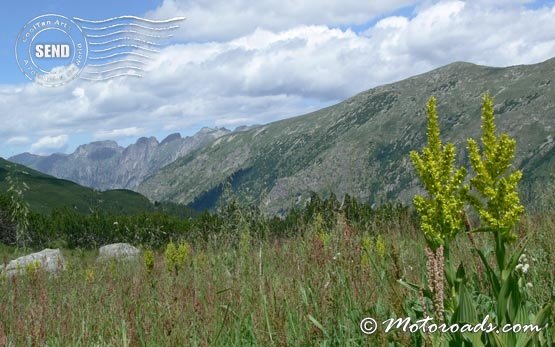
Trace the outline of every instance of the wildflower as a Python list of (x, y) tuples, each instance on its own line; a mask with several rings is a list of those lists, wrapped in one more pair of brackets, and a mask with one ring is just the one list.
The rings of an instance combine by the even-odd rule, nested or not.
[(385, 256), (385, 252), (386, 248), (385, 241), (381, 234), (377, 236), (375, 248), (376, 246), (376, 251), (380, 258), (383, 259)]
[(189, 244), (185, 242), (180, 243), (178, 248), (171, 240), (165, 250), (164, 254), (166, 261), (166, 265), (168, 272), (173, 272), (177, 275), (180, 268), (184, 265), (190, 250)]
[(28, 276), (32, 276), (36, 275), (39, 270), (41, 266), (41, 265), (40, 261), (36, 260), (38, 261), (31, 262), (25, 265), (25, 271)]
[(144, 252), (143, 259), (146, 270), (148, 274), (152, 273), (154, 267), (155, 261), (155, 256), (153, 251), (151, 250), (147, 250)]
[(361, 260), (361, 264), (364, 269), (370, 265), (370, 259), (372, 244), (372, 240), (368, 237), (366, 236), (362, 239), (361, 244), (362, 251)]
[(166, 260), (166, 267), (168, 272), (173, 272), (171, 271), (177, 270), (176, 260), (177, 256), (177, 249), (173, 241), (170, 241), (166, 247), (166, 249), (164, 253), (164, 256)]
[(319, 212), (314, 218), (314, 219), (311, 226), (312, 232), (314, 232), (316, 235), (318, 241), (323, 244), (323, 246), (327, 248), (331, 243), (331, 236), (326, 230), (325, 225), (325, 221), (323, 217)]
[(190, 247), (188, 243), (186, 242), (181, 242), (177, 250), (177, 258), (176, 258), (179, 265), (183, 265), (185, 262), (187, 258), (190, 251)]
[(89, 268), (85, 270), (85, 280), (88, 284), (89, 283), (93, 282), (95, 278), (95, 274), (94, 269), (90, 268)]
[(322, 231), (323, 232), (319, 232), (317, 236), (319, 241), (323, 244), (324, 247), (329, 247), (331, 243), (331, 236), (329, 233)]
[(515, 270), (516, 271), (525, 274), (527, 273), (530, 267), (527, 256), (523, 253), (524, 254), (521, 254), (518, 260), (519, 263), (516, 265)]

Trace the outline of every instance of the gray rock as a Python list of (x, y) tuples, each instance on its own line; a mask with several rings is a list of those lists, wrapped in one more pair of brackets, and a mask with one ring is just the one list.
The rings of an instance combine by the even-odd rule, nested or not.
[(7, 266), (2, 270), (3, 274), (9, 277), (25, 273), (27, 265), (33, 263), (39, 263), (41, 269), (51, 274), (57, 274), (65, 269), (65, 260), (59, 249), (45, 249), (41, 251), (24, 256), (18, 258), (9, 262)]
[(99, 249), (98, 261), (104, 261), (113, 259), (118, 260), (134, 260), (138, 258), (140, 253), (140, 250), (133, 246), (127, 243), (116, 243), (103, 246)]

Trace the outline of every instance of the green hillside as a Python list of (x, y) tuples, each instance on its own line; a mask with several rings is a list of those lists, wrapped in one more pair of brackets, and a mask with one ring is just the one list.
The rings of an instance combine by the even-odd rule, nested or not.
[(555, 149), (555, 58), (540, 64), (502, 68), (494, 68), (465, 63), (454, 63), (418, 76), (363, 92), (341, 103), (310, 114), (269, 124), (246, 132), (223, 136), (207, 146), (186, 156), (167, 166), (141, 184), (137, 190), (153, 200), (167, 200), (188, 204), (197, 208), (213, 208), (221, 198), (223, 184), (230, 181), (234, 190), (246, 200), (255, 202), (266, 212), (277, 213), (306, 200), (312, 190), (325, 195), (333, 193), (339, 197), (348, 194), (373, 204), (380, 204), (394, 200), (408, 202), (419, 189), (409, 162), (409, 150), (419, 148), (425, 143), (425, 125), (424, 106), (429, 96), (437, 96), (443, 138), (454, 142), (460, 151), (459, 158), (464, 158), (466, 138), (479, 136), (481, 96), (488, 89), (494, 97), (500, 131), (507, 132), (517, 140), (517, 165), (525, 171), (522, 193), (529, 207), (550, 206), (555, 192)]
[(18, 164), (13, 163), (0, 158), (0, 192), (5, 193), (8, 189), (6, 178), (9, 173), (20, 181), (24, 182), (30, 187), (24, 194), (24, 198), (30, 205), (32, 210), (36, 212), (49, 212), (55, 208), (64, 207), (72, 208), (79, 212), (88, 213), (92, 210), (121, 214), (133, 214), (155, 209), (149, 200), (140, 194), (129, 190), (113, 190), (102, 192), (83, 187), (70, 181), (55, 178)]

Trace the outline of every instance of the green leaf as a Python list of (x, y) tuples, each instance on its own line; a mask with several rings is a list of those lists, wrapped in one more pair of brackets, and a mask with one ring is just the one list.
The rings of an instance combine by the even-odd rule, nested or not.
[(467, 289), (465, 284), (463, 281), (459, 286), (459, 290), (458, 295), (459, 297), (457, 311), (454, 316), (456, 321), (452, 323), (467, 323), (474, 324), (477, 320), (477, 316), (474, 302), (470, 293)]
[[(545, 304), (542, 309), (538, 313), (535, 318), (534, 322), (532, 324), (536, 325), (543, 329), (546, 325), (551, 315), (552, 308), (553, 302)], [(523, 347), (527, 346), (532, 339), (538, 335), (537, 331), (532, 333), (525, 334), (522, 336), (520, 336), (516, 344), (516, 347)]]
[(501, 276), (501, 281), (502, 283), (501, 288), (497, 297), (497, 314), (498, 324), (502, 324), (507, 323), (506, 320), (507, 304), (510, 294), (510, 283), (507, 278), (510, 276), (510, 272), (507, 270), (503, 270)]
[(518, 285), (518, 281), (515, 276), (511, 276), (509, 285), (510, 291), (507, 309), (507, 312), (511, 323), (513, 323), (517, 320), (517, 316), (523, 311), (522, 303), (523, 305), (522, 299)]
[(455, 284), (457, 291), (459, 288), (460, 283), (465, 282), (466, 275), (463, 264), (461, 261), (457, 270)]
[(445, 263), (444, 270), (445, 277), (450, 287), (454, 287), (456, 285), (457, 275), (458, 272), (456, 272), (454, 267), (451, 262), (449, 257), (448, 255), (445, 259)]
[(500, 286), (499, 279), (494, 271), (489, 264), (485, 256), (481, 250), (476, 248), (475, 250), (476, 250), (486, 270), (487, 275), (494, 292), (494, 296), (497, 297), (500, 289)]
[(407, 282), (402, 279), (398, 279), (397, 282), (407, 289), (412, 290), (418, 293), (421, 291), (423, 292), (424, 296), (431, 299), (433, 296), (430, 290), (426, 288), (420, 286), (413, 283)]
[(308, 317), (311, 322), (320, 330), (322, 331), (322, 333), (326, 336), (328, 336), (327, 332), (321, 323), (316, 320), (313, 316), (309, 314)]
[(481, 340), (482, 333), (480, 332), (475, 333), (473, 332), (465, 332), (461, 334), (465, 339), (465, 340), (470, 342), (473, 347), (483, 347), (484, 345), (482, 341)]
[(533, 324), (543, 327), (548, 323), (549, 317), (551, 317), (552, 305), (553, 307), (554, 302), (551, 302), (544, 305), (544, 306), (536, 316)]

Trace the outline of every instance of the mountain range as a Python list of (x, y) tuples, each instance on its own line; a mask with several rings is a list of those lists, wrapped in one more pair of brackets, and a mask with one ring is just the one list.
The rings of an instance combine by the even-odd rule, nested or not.
[(114, 141), (98, 141), (79, 146), (74, 152), (68, 155), (58, 153), (47, 156), (43, 156), (27, 153), (20, 154), (9, 158), (10, 161), (27, 166), (56, 177), (70, 180), (85, 186), (101, 190), (114, 189), (135, 189), (147, 177), (153, 174), (162, 167), (220, 137), (232, 131), (224, 128), (217, 128), (213, 129), (205, 127), (191, 137), (183, 137), (178, 133), (171, 134), (160, 142), (154, 137), (143, 137), (138, 139), (136, 143), (132, 144), (125, 148), (120, 146)]
[(312, 113), (240, 131), (231, 132), (219, 129), (208, 131), (196, 140), (171, 136), (159, 144), (154, 138), (142, 139), (124, 150), (111, 141), (80, 146), (72, 155), (56, 155), (45, 157), (23, 154), (9, 159), (45, 172), (98, 188), (131, 188), (156, 201), (166, 200), (186, 204), (197, 209), (210, 209), (225, 201), (224, 187), (227, 183), (242, 200), (255, 204), (268, 214), (280, 213), (306, 200), (312, 191), (325, 195), (334, 194), (339, 197), (348, 194), (373, 204), (381, 204), (391, 201), (410, 202), (412, 197), (420, 188), (409, 160), (409, 150), (420, 149), (425, 143), (426, 120), (424, 106), (430, 95), (437, 98), (443, 139), (456, 143), (460, 164), (467, 163), (465, 146), (467, 138), (480, 136), (481, 95), (488, 90), (493, 95), (499, 131), (506, 132), (517, 139), (517, 152), (515, 166), (525, 172), (520, 192), (530, 208), (550, 208), (555, 201), (555, 58), (538, 64), (497, 68), (457, 62), (411, 78), (365, 91), (340, 103)]
[(238, 134), (229, 134), (163, 168), (138, 186), (138, 191), (152, 199), (186, 203), (198, 208), (213, 208), (221, 196), (224, 182), (230, 182), (233, 190), (246, 200), (258, 204), (265, 212), (278, 213), (307, 199), (311, 191), (325, 195), (333, 193), (340, 198), (346, 193), (373, 204), (380, 204), (390, 201), (410, 202), (413, 196), (420, 188), (409, 160), (409, 151), (422, 148), (425, 143), (426, 121), (424, 106), (429, 97), (436, 95), (443, 139), (453, 141), (459, 150), (458, 157), (463, 164), (466, 159), (465, 147), (468, 137), (480, 137), (481, 95), (488, 90), (494, 97), (499, 131), (506, 132), (517, 139), (516, 166), (523, 169), (525, 178), (522, 185), (522, 195), (530, 206), (550, 205), (548, 199), (554, 196), (555, 166), (555, 58), (539, 64), (501, 68), (494, 68), (459, 62), (398, 82), (371, 89), (333, 106), (305, 115), (276, 122)]

